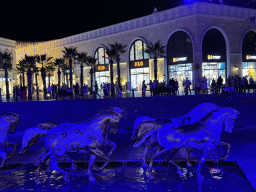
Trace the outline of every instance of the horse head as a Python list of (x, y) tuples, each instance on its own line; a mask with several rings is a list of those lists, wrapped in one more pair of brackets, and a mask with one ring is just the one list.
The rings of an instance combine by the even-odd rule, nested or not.
[(107, 111), (110, 115), (111, 114), (112, 117), (110, 121), (109, 122), (109, 132), (113, 134), (116, 134), (119, 126), (120, 120), (122, 118), (123, 114), (123, 110), (117, 107), (113, 107), (112, 109), (108, 109)]
[(226, 131), (230, 133), (232, 132), (235, 122), (236, 119), (238, 114), (240, 114), (240, 112), (235, 109), (231, 108), (222, 108), (225, 109), (224, 118), (223, 125), (224, 123), (225, 131)]
[(7, 112), (9, 113), (4, 113), (0, 118), (5, 120), (5, 121), (9, 123), (9, 128), (8, 133), (11, 134), (15, 134), (17, 127), (17, 125), (19, 121), (20, 115), (19, 115), (15, 113)]

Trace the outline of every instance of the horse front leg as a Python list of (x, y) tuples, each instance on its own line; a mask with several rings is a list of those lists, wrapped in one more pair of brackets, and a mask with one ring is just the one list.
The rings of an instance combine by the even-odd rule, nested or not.
[(2, 163), (0, 164), (0, 168), (3, 167), (4, 162), (7, 158), (6, 157), (6, 153), (4, 152), (0, 152), (0, 158), (2, 158)]
[(91, 148), (91, 152), (97, 156), (105, 160), (105, 163), (98, 169), (101, 170), (105, 167), (105, 166), (109, 164), (110, 160), (107, 156), (108, 155), (104, 154), (104, 152), (100, 150), (97, 148), (92, 150)]
[(18, 144), (12, 142), (8, 142), (7, 145), (7, 147), (13, 147), (13, 150), (11, 154), (5, 157), (8, 159), (12, 158), (16, 153), (16, 152), (18, 148)]
[(222, 159), (222, 157), (220, 157), (220, 160), (224, 160), (228, 158), (229, 154), (229, 153), (231, 146), (230, 144), (225, 142), (221, 142), (220, 145), (223, 145), (227, 147), (227, 150), (225, 155)]
[(71, 159), (68, 155), (64, 154), (63, 157), (69, 161), (70, 163), (71, 161), (72, 166), (72, 170), (75, 171), (77, 167), (74, 160)]
[(94, 162), (96, 158), (96, 155), (93, 154), (90, 156), (88, 169), (87, 174), (89, 176), (89, 180), (91, 181), (95, 181), (95, 179), (91, 174), (91, 169)]
[(112, 147), (110, 151), (107, 155), (108, 157), (112, 155), (113, 152), (116, 148), (116, 144), (115, 143), (108, 140), (106, 140), (106, 145), (111, 146)]
[(201, 177), (199, 178), (203, 178), (201, 174), (201, 167), (206, 160), (207, 157), (211, 154), (214, 149), (213, 146), (212, 147), (208, 147), (204, 149), (204, 154), (202, 155), (200, 160), (199, 163), (198, 167), (196, 171), (198, 174), (198, 178)]
[(51, 153), (50, 156), (50, 168), (57, 171), (62, 173), (63, 175), (64, 173), (64, 180), (68, 182), (69, 182), (69, 176), (68, 172), (67, 172), (59, 167), (58, 164), (60, 157), (57, 157), (55, 154)]
[(147, 146), (146, 146), (144, 151), (143, 156), (142, 158), (143, 162), (142, 166), (145, 168), (148, 166), (146, 162), (146, 155), (149, 147)]
[(192, 150), (192, 148), (186, 148), (187, 153), (186, 158), (186, 166), (188, 167), (192, 167), (192, 165), (189, 161), (189, 156)]
[(150, 161), (149, 167), (148, 167), (147, 171), (149, 174), (149, 178), (153, 178), (153, 176), (151, 174), (153, 163), (156, 157), (157, 157), (167, 151), (171, 149), (165, 149), (161, 150), (161, 148), (163, 147), (159, 146), (158, 145), (156, 153), (154, 154)]

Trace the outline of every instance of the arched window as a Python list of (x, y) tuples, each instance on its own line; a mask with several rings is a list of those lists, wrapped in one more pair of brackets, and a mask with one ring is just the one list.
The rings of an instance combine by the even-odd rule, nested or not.
[(130, 61), (135, 61), (145, 59), (149, 59), (149, 57), (147, 53), (145, 52), (146, 48), (146, 43), (141, 40), (136, 40), (132, 45), (130, 49)]
[(131, 88), (140, 91), (142, 88), (142, 83), (144, 79), (146, 83), (149, 83), (150, 78), (149, 73), (149, 55), (145, 52), (146, 48), (146, 43), (143, 41), (139, 39), (135, 41), (134, 41), (130, 48), (130, 64), (131, 84)]
[(106, 51), (104, 47), (100, 47), (96, 50), (95, 55), (96, 60), (97, 58), (96, 65), (99, 64), (109, 64), (108, 55), (107, 57)]
[(108, 55), (106, 53), (106, 49), (104, 47), (100, 47), (96, 50), (94, 58), (98, 60), (96, 60), (95, 73), (95, 79), (100, 87), (103, 83), (109, 83), (109, 62)]
[(227, 59), (226, 52), (226, 42), (224, 37), (220, 31), (218, 29), (212, 28), (206, 32), (203, 38), (202, 47), (203, 60), (202, 67), (202, 76), (204, 76), (207, 78), (208, 86), (210, 86), (213, 79), (216, 81), (220, 75), (223, 79), (223, 84), (225, 84), (226, 80), (227, 69), (226, 66), (226, 57)]
[(179, 86), (180, 90), (183, 86), (183, 83), (187, 77), (193, 84), (193, 73), (192, 69), (193, 57), (193, 45), (192, 40), (188, 34), (186, 32), (182, 31), (178, 31), (174, 33), (173, 33), (169, 40), (168, 39), (167, 50), (167, 60), (168, 68), (167, 66), (168, 72), (168, 80), (173, 79), (178, 81)]
[(242, 47), (242, 54), (243, 62), (242, 71), (242, 75), (244, 78), (246, 75), (248, 80), (251, 76), (254, 81), (256, 80), (256, 33), (253, 31), (249, 31), (245, 36), (243, 40)]

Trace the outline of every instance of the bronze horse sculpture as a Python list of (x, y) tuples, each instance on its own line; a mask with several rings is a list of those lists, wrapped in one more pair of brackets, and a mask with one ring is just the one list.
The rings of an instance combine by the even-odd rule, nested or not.
[(19, 115), (15, 113), (4, 113), (4, 114), (0, 116), (0, 146), (3, 147), (13, 147), (13, 150), (11, 154), (7, 156), (5, 152), (0, 152), (0, 157), (2, 158), (2, 162), (0, 165), (0, 169), (3, 165), (5, 160), (8, 159), (9, 159), (14, 156), (18, 147), (19, 146), (15, 143), (8, 141), (8, 134), (15, 134), (17, 127), (17, 125), (19, 121), (20, 115)]
[[(105, 160), (105, 163), (98, 169), (101, 170), (110, 162), (109, 158), (115, 149), (116, 146), (114, 142), (108, 141), (106, 137), (108, 132), (111, 133), (116, 134), (123, 111), (120, 108), (115, 107), (111, 108), (107, 108), (103, 110), (92, 118), (81, 123), (65, 123), (55, 126), (48, 130), (44, 133), (40, 132), (40, 134), (45, 134), (45, 145), (46, 151), (40, 158), (37, 164), (39, 166), (49, 158), (51, 159), (49, 165), (51, 169), (58, 171), (64, 174), (64, 179), (69, 181), (69, 173), (61, 168), (59, 167), (58, 163), (61, 158), (65, 158), (71, 161), (73, 165), (73, 161), (65, 154), (68, 152), (74, 152), (81, 153), (90, 154), (89, 166), (87, 173), (89, 177), (90, 181), (95, 180), (91, 172), (92, 166), (96, 158), (99, 157)], [(108, 154), (105, 153), (103, 149), (107, 145), (111, 146), (112, 148)], [(35, 138), (35, 132), (34, 135), (24, 136), (26, 140)], [(23, 142), (29, 144), (30, 142), (25, 141)], [(24, 150), (27, 146), (25, 143)]]
[[(145, 159), (145, 155), (148, 148), (157, 147), (157, 149), (150, 161), (147, 171), (149, 172), (149, 177), (153, 177), (151, 174), (153, 163), (155, 158), (164, 153), (170, 151), (175, 151), (175, 154), (182, 147), (188, 149), (187, 161), (190, 153), (192, 149), (198, 149), (203, 150), (203, 154), (200, 158), (199, 163), (197, 170), (198, 175), (200, 176), (201, 167), (205, 160), (217, 146), (221, 144), (220, 139), (220, 135), (224, 127), (226, 131), (231, 132), (236, 118), (239, 112), (234, 109), (226, 108), (222, 108), (212, 105), (205, 113), (199, 114), (200, 118), (197, 117), (195, 112), (188, 120), (194, 123), (191, 124), (190, 122), (182, 123), (178, 126), (171, 123), (166, 123), (160, 124), (156, 122), (145, 121), (141, 123), (135, 131), (133, 138), (137, 140), (133, 147), (137, 147), (141, 144), (145, 142), (146, 146), (143, 157), (143, 165), (147, 166)], [(178, 175), (182, 176), (182, 171), (180, 167), (172, 161), (169, 161), (178, 167)], [(201, 104), (200, 108), (201, 107), (206, 104)], [(225, 157), (227, 157), (227, 153)]]

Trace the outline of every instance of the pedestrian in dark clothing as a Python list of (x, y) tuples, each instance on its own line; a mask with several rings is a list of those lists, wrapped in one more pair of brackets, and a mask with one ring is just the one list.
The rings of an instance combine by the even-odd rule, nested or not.
[(99, 99), (101, 97), (98, 93), (98, 85), (96, 80), (95, 83), (95, 87), (94, 85), (95, 89), (95, 94), (99, 96)]
[(145, 80), (143, 80), (142, 85), (142, 96), (145, 96), (145, 92), (147, 87), (145, 83)]
[(150, 96), (153, 96), (153, 83), (151, 79), (148, 85), (150, 86)]

